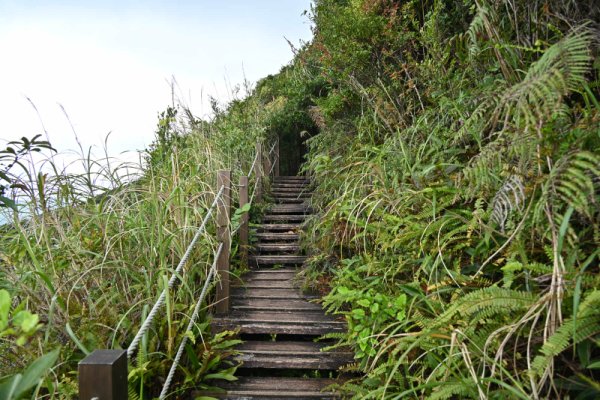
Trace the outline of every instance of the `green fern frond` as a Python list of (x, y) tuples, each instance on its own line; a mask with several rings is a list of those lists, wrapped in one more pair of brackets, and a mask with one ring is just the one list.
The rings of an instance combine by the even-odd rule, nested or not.
[(437, 389), (433, 393), (426, 397), (429, 400), (455, 399), (456, 398), (477, 398), (477, 394), (476, 389), (474, 386), (474, 382), (470, 380), (461, 380), (459, 381), (447, 381), (440, 384)]
[(537, 298), (533, 293), (496, 287), (488, 287), (470, 293), (460, 298), (443, 314), (434, 321), (434, 327), (443, 327), (451, 322), (456, 314), (460, 314), (466, 321), (473, 321), (474, 315), (482, 318), (486, 318), (499, 313), (506, 314), (512, 311), (526, 309), (533, 305)]
[(594, 182), (596, 178), (600, 176), (600, 155), (595, 154), (588, 151), (581, 151), (567, 155), (557, 162), (555, 167), (551, 171), (544, 189), (545, 193), (553, 192), (556, 195), (568, 205), (571, 206), (580, 213), (591, 218), (592, 211), (589, 206), (596, 203)]
[(558, 111), (562, 98), (569, 93), (578, 89), (585, 83), (585, 77), (591, 66), (591, 45), (593, 38), (592, 32), (587, 27), (579, 27), (546, 50), (540, 59), (533, 63), (530, 67), (522, 81), (507, 89), (500, 99), (497, 111), (503, 110), (504, 115), (512, 114), (518, 126), (524, 126), (535, 127), (537, 120)]
[(600, 333), (600, 315), (597, 311), (600, 306), (600, 290), (595, 290), (589, 294), (579, 307), (579, 312), (576, 323), (573, 319), (566, 320), (548, 340), (544, 344), (540, 350), (541, 355), (536, 356), (532, 364), (530, 373), (539, 376), (547, 369), (554, 357), (555, 357), (571, 346), (577, 344), (590, 337)]

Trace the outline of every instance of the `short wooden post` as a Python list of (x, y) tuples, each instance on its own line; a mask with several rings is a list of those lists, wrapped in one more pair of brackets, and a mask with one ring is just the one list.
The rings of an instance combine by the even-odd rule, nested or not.
[(263, 164), (262, 159), (263, 155), (262, 148), (262, 143), (257, 141), (256, 148), (257, 160), (255, 164), (255, 168), (256, 184), (256, 190), (255, 195), (257, 203), (262, 201), (262, 188), (263, 174), (262, 170)]
[(229, 227), (230, 223), (231, 193), (231, 170), (219, 170), (217, 177), (217, 190), (224, 187), (221, 197), (217, 204), (217, 236), (218, 242), (223, 244), (223, 248), (217, 260), (217, 269), (220, 279), (216, 289), (216, 314), (225, 314), (229, 312), (229, 269), (230, 247), (230, 231)]
[(276, 140), (274, 154), (274, 163), (273, 176), (277, 178), (280, 174), (280, 142), (278, 137)]
[[(249, 216), (248, 212), (244, 212), (241, 216), (239, 232), (239, 238), (240, 258), (243, 266), (248, 266), (248, 248), (249, 226), (248, 227), (249, 220)], [(244, 174), (240, 176), (239, 185), (239, 207), (241, 208), (245, 206), (249, 202), (248, 193), (248, 177)]]
[(93, 399), (102, 400), (127, 400), (128, 396), (128, 388), (127, 379), (128, 375), (127, 358), (127, 352), (124, 350), (96, 350), (79, 362), (78, 368), (79, 400), (89, 400)]

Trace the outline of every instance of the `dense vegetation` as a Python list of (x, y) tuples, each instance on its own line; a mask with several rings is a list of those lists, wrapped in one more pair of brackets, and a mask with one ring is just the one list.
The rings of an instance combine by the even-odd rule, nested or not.
[[(312, 10), (314, 37), (279, 74), (260, 80), (251, 96), (226, 107), (209, 123), (186, 118), (186, 135), (167, 134), (173, 114), (164, 115), (147, 169), (133, 185), (119, 185), (92, 203), (81, 199), (98, 195), (88, 175), (57, 178), (53, 184), (33, 175), (29, 189), (32, 219), (15, 223), (16, 230), (2, 237), (3, 285), (42, 317), (44, 335), (34, 337), (7, 359), (16, 364), (62, 345), (61, 362), (71, 368), (86, 348), (125, 345), (150, 300), (156, 296), (155, 281), (178, 259), (207, 203), (214, 170), (223, 165), (247, 168), (255, 138), (278, 135), (282, 141), (283, 173), (294, 173), (305, 151), (302, 169), (316, 184), (313, 205), (317, 212), (304, 239), (312, 263), (304, 273), (305, 286), (325, 292), (324, 306), (346, 317), (351, 331), (338, 338), (356, 351), (356, 363), (347, 367), (361, 376), (340, 389), (358, 398), (590, 399), (600, 397), (600, 298), (598, 266), (600, 234), (600, 6), (594, 1), (465, 0), (316, 0)], [(183, 299), (177, 298), (147, 351), (172, 356), (172, 326), (181, 321)], [(73, 388), (74, 375), (60, 365), (45, 387)], [(164, 374), (164, 361), (153, 361), (133, 371), (134, 379)], [(207, 249), (197, 259), (209, 259)]]

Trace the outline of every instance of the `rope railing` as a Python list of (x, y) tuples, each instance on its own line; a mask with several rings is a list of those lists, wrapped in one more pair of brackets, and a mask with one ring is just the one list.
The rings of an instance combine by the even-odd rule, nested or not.
[[(183, 270), (195, 246), (206, 228), (211, 217), (216, 209), (217, 238), (219, 242), (212, 265), (208, 272), (185, 333), (182, 338), (162, 388), (159, 398), (165, 400), (189, 338), (188, 332), (192, 332), (200, 313), (205, 298), (212, 283), (216, 277), (220, 277), (220, 284), (216, 286), (216, 295), (215, 307), (216, 313), (229, 312), (229, 262), (231, 242), (234, 235), (239, 234), (240, 254), (243, 263), (247, 262), (248, 254), (248, 235), (249, 229), (248, 212), (243, 212), (241, 222), (234, 231), (230, 231), (231, 221), (231, 171), (223, 170), (218, 172), (217, 179), (218, 191), (195, 234), (169, 280), (126, 350), (96, 350), (79, 363), (79, 400), (106, 399), (127, 399), (128, 392), (127, 375), (127, 362), (136, 352), (143, 337), (148, 333), (158, 313), (164, 306), (170, 292), (184, 275)], [(240, 177), (239, 192), (239, 204), (240, 208), (262, 198), (263, 179), (266, 175), (279, 175), (279, 143), (277, 139), (265, 155), (262, 150), (263, 143), (257, 143), (255, 156), (248, 172)], [(251, 196), (248, 198), (249, 180), (254, 172), (256, 176)], [(270, 160), (274, 151), (276, 155)], [(111, 377), (105, 379), (98, 377)]]
[(218, 248), (215, 254), (213, 263), (209, 272), (191, 317), (187, 328), (186, 333), (183, 337), (164, 384), (161, 392), (158, 398), (161, 400), (165, 398), (170, 386), (176, 370), (179, 365), (181, 358), (189, 337), (187, 332), (192, 332), (200, 311), (204, 299), (213, 277), (216, 273), (217, 261), (223, 249), (223, 243), (221, 243)]
[(164, 288), (156, 302), (127, 349), (128, 358), (132, 356), (137, 348), (142, 337), (149, 329), (156, 315), (165, 302), (167, 293), (172, 289), (175, 283), (180, 276), (181, 272), (195, 245), (200, 236), (204, 231), (207, 223), (223, 192), (224, 188), (222, 185), (213, 202), (207, 211), (207, 213), (204, 218), (194, 237), (190, 243), (168, 283), (168, 287)]

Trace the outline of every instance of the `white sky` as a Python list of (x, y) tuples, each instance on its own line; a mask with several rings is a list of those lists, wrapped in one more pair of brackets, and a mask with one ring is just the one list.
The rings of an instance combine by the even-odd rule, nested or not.
[(73, 133), (59, 105), (63, 105), (84, 147), (101, 146), (110, 131), (109, 149), (112, 156), (127, 150), (142, 150), (152, 142), (158, 113), (171, 104), (170, 79), (174, 76), (180, 88), (178, 95), (198, 116), (205, 116), (209, 110), (206, 95), (210, 94), (225, 103), (230, 97), (230, 86), (242, 83), (245, 77), (252, 82), (276, 72), (292, 59), (293, 54), (283, 36), (296, 45), (311, 38), (310, 24), (303, 11), (310, 8), (310, 0), (216, 0), (156, 1), (152, 0), (66, 1), (0, 0), (0, 149), (7, 141), (44, 132), (40, 120), (26, 97), (30, 98), (37, 108), (52, 144), (61, 152), (77, 148)]

